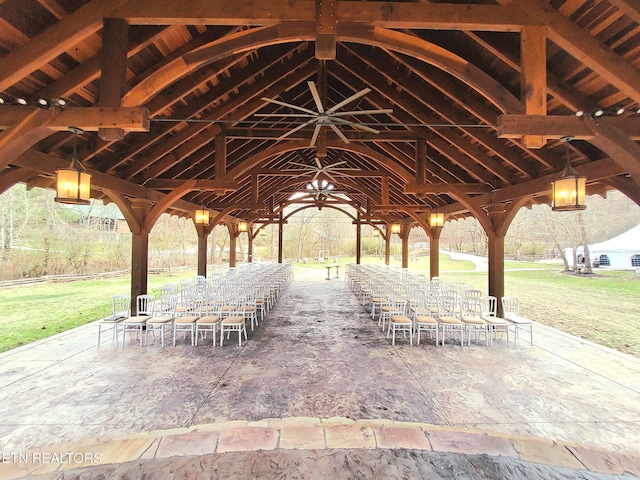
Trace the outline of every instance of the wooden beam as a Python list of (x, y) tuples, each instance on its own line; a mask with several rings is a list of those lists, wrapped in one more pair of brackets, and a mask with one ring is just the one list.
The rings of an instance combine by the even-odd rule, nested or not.
[(530, 16), (533, 21), (548, 28), (548, 38), (572, 56), (595, 72), (606, 81), (613, 85), (636, 102), (640, 103), (640, 72), (634, 65), (617, 54), (584, 29), (549, 6), (547, 0), (499, 0), (500, 3), (520, 7), (522, 12)]
[(523, 115), (501, 115), (498, 119), (497, 132), (498, 138), (521, 138), (528, 134), (539, 135), (544, 135), (548, 138), (559, 139), (568, 135), (572, 136), (576, 139), (590, 141), (596, 135), (585, 122), (593, 121), (599, 124), (607, 124), (626, 135), (630, 139), (636, 141), (640, 140), (640, 117), (636, 116), (630, 117), (601, 117), (596, 120), (572, 116), (549, 116), (537, 115), (533, 116)]
[[(65, 98), (81, 87), (90, 83), (99, 77), (101, 72), (101, 64), (102, 60), (101, 55), (98, 54), (64, 74), (63, 76), (39, 90), (38, 95), (43, 98)], [(153, 28), (147, 28), (131, 32), (129, 46), (127, 50), (127, 56), (130, 58), (138, 53), (155, 40), (167, 27), (158, 26)]]
[[(435, 29), (503, 31), (504, 32), (519, 31), (523, 25), (536, 25), (540, 22), (532, 18), (521, 10), (510, 6), (482, 5), (463, 5), (422, 3), (382, 2), (367, 2), (366, 8), (355, 8), (352, 2), (333, 0), (337, 5), (337, 18), (339, 22), (360, 22), (393, 29)], [(216, 0), (179, 4), (158, 0), (147, 0), (143, 2), (131, 2), (118, 9), (112, 16), (125, 18), (132, 24), (172, 25), (176, 24), (191, 25), (245, 25), (249, 26), (270, 25), (284, 21), (314, 21), (315, 13), (315, 0), (292, 0), (285, 2), (273, 0), (265, 0), (258, 9), (252, 1), (238, 0), (232, 3), (224, 0)]]
[(112, 10), (128, 2), (128, 0), (112, 0), (107, 2), (100, 0), (93, 0), (33, 38), (19, 48), (7, 54), (2, 57), (2, 69), (0, 69), (0, 91), (4, 91), (47, 63), (53, 60), (101, 28), (105, 17), (109, 17)]
[[(253, 173), (263, 176), (297, 176), (306, 177), (312, 175), (314, 171), (310, 171), (298, 169), (256, 169)], [(382, 170), (361, 170), (356, 172), (354, 171), (349, 173), (349, 177), (388, 177), (389, 173)], [(304, 172), (302, 176), (300, 172)]]
[(336, 54), (337, 4), (338, 0), (316, 0), (316, 27), (315, 58), (318, 60), (335, 60)]
[(382, 181), (381, 198), (381, 204), (383, 205), (387, 205), (390, 203), (389, 198), (389, 178), (387, 177), (383, 177)]
[[(547, 115), (546, 63), (546, 29), (542, 27), (530, 27), (524, 27), (521, 33), (521, 94), (525, 107), (526, 115)], [(522, 140), (525, 147), (538, 149), (546, 145), (546, 138), (542, 135), (525, 135)]]
[(426, 181), (426, 172), (427, 150), (427, 145), (425, 141), (418, 141), (416, 145), (416, 154), (415, 179), (417, 185), (424, 185)]
[[(382, 130), (377, 134), (355, 130), (344, 130), (343, 133), (349, 141), (359, 141), (363, 142), (368, 141), (405, 142), (424, 140), (426, 136), (418, 131), (411, 131), (407, 130), (397, 131)], [(229, 138), (268, 140), (273, 140), (278, 138), (289, 131), (288, 129), (268, 128), (230, 128), (225, 130), (225, 135)], [(302, 129), (292, 134), (287, 136), (287, 140), (310, 140), (313, 133), (313, 128)], [(327, 133), (327, 141), (331, 142), (341, 140), (332, 130)]]
[(420, 193), (425, 194), (445, 194), (450, 192), (452, 187), (460, 190), (467, 194), (483, 193), (487, 193), (492, 191), (491, 185), (483, 184), (459, 183), (439, 183), (425, 184), (409, 183), (404, 186), (403, 192), (409, 194), (416, 194)]
[[(195, 182), (193, 190), (208, 191), (221, 191), (228, 192), (237, 190), (238, 186), (237, 182), (229, 179), (221, 180), (216, 179), (212, 180), (204, 180), (200, 179)], [(180, 187), (190, 180), (188, 179), (151, 179), (144, 185), (148, 187), (159, 190), (174, 190)]]
[(226, 141), (226, 137), (222, 134), (218, 134), (215, 139), (215, 180), (222, 181), (226, 180), (227, 168), (227, 158)]
[(101, 127), (120, 128), (128, 132), (148, 132), (150, 124), (148, 109), (141, 107), (131, 108), (119, 107), (115, 108), (91, 107), (66, 107), (62, 109), (53, 109), (46, 111), (38, 108), (4, 105), (0, 105), (0, 129), (6, 129), (22, 121), (32, 115), (43, 112), (48, 116), (46, 126), (50, 131), (68, 131), (70, 126), (79, 127), (86, 131), (97, 131)]
[(0, 175), (0, 194), (4, 193), (8, 189), (14, 185), (18, 183), (27, 181), (28, 179), (37, 175), (37, 173), (35, 170), (28, 168), (17, 168), (13, 169), (4, 169)]
[[(101, 71), (100, 92), (98, 105), (102, 107), (120, 107), (121, 99), (125, 92), (126, 84), (128, 37), (129, 26), (123, 19), (104, 19), (102, 65)], [(118, 128), (100, 127), (97, 134), (103, 141), (117, 141), (123, 139), (125, 134), (123, 129)]]
[[(52, 112), (39, 109), (29, 109), (16, 119), (15, 123), (9, 124), (0, 135), (0, 168), (3, 168), (10, 164), (14, 163), (14, 159), (33, 145), (51, 134), (50, 130), (47, 128), (53, 117)], [(2, 106), (0, 106), (0, 118), (2, 111)]]
[(585, 121), (585, 124), (594, 132), (594, 137), (590, 142), (599, 148), (613, 159), (618, 165), (629, 173), (636, 183), (640, 184), (640, 145), (633, 141), (624, 133), (614, 127), (609, 123), (598, 120)]

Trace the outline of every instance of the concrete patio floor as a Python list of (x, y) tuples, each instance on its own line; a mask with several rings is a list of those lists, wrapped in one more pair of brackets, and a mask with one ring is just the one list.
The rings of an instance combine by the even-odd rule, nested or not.
[[(415, 476), (435, 460), (428, 455), (446, 455), (438, 460), (454, 465), (471, 465), (467, 478), (499, 478), (477, 474), (488, 467), (472, 467), (477, 455), (501, 465), (505, 458), (541, 472), (539, 478), (569, 478), (565, 472), (584, 471), (579, 478), (610, 478), (606, 474), (640, 477), (640, 360), (537, 324), (533, 347), (523, 337), (515, 347), (498, 338), (490, 348), (478, 343), (465, 348), (450, 342), (437, 348), (430, 339), (413, 346), (401, 337), (393, 347), (342, 280), (325, 281), (323, 273), (296, 272), (296, 278), (264, 323), (239, 348), (235, 337), (214, 349), (209, 341), (194, 348), (181, 340), (178, 345), (161, 347), (159, 340), (143, 348), (128, 339), (125, 347), (115, 345), (109, 338), (97, 348), (97, 327), (94, 323), (0, 355), (0, 478), (19, 477), (31, 472), (62, 478), (95, 478), (107, 472), (117, 479), (135, 459), (137, 475), (177, 463), (201, 473), (202, 465), (235, 465), (234, 474), (193, 477), (253, 476), (253, 472), (236, 470), (246, 464), (255, 469), (257, 457), (273, 467), (273, 478), (320, 478), (301, 474), (300, 464), (314, 465), (329, 472), (325, 478), (352, 478), (355, 474), (330, 452), (357, 456), (356, 462), (388, 464), (410, 451), (420, 451), (419, 459), (411, 458)], [(84, 452), (103, 452), (101, 465), (88, 472), (81, 463), (23, 462), (15, 455), (37, 452), (78, 452), (82, 444)], [(364, 469), (360, 478), (376, 478)], [(552, 473), (539, 465), (556, 468)]]

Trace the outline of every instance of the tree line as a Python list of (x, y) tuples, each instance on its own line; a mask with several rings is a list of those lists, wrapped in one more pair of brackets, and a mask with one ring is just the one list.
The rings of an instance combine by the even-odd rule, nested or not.
[[(28, 189), (24, 184), (17, 184), (0, 195), (0, 279), (5, 280), (74, 273), (86, 274), (130, 269), (131, 234), (125, 221), (115, 204), (105, 205), (99, 200), (86, 207), (72, 207), (54, 202), (55, 191), (39, 188)], [(513, 259), (561, 257), (567, 270), (571, 262), (564, 252), (567, 247), (575, 253), (579, 246), (602, 241), (617, 235), (640, 223), (640, 208), (619, 192), (613, 190), (606, 197), (594, 196), (587, 199), (587, 210), (580, 212), (552, 212), (547, 205), (538, 205), (521, 209), (510, 226), (505, 242), (505, 253)], [(284, 228), (283, 255), (289, 261), (303, 263), (343, 256), (355, 256), (356, 245), (355, 228), (352, 218), (334, 209), (327, 208), (320, 210), (314, 208), (299, 211), (290, 217)], [(165, 215), (160, 217), (149, 236), (149, 267), (166, 269), (195, 265), (197, 261), (197, 235), (191, 219)], [(474, 218), (447, 221), (441, 237), (441, 248), (487, 255), (487, 236)], [(275, 260), (277, 256), (278, 226), (269, 224), (254, 240), (254, 260)], [(224, 264), (229, 258), (229, 234), (226, 226), (217, 226), (209, 237), (208, 260), (210, 264)], [(384, 256), (384, 246), (381, 238), (374, 236), (372, 226), (362, 225), (361, 255)], [(410, 245), (428, 244), (428, 238), (421, 228), (413, 228), (410, 235)], [(237, 240), (238, 260), (246, 260), (248, 238), (242, 233)], [(400, 240), (393, 234), (391, 247), (392, 255), (400, 255)]]

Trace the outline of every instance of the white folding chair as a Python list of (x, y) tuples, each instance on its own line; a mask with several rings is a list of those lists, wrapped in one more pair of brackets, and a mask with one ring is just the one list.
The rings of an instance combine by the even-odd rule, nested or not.
[(503, 314), (505, 319), (515, 325), (514, 345), (517, 344), (517, 340), (519, 337), (519, 331), (522, 330), (528, 331), (530, 335), (530, 344), (533, 345), (533, 322), (531, 319), (521, 316), (519, 310), (519, 299), (514, 296), (504, 296), (501, 300), (503, 308)]
[(242, 336), (243, 332), (246, 341), (247, 335), (245, 320), (244, 303), (244, 296), (236, 296), (226, 300), (222, 311), (223, 317), (221, 322), (220, 339), (220, 345), (223, 346), (224, 337), (225, 331), (227, 334), (227, 338), (229, 338), (231, 332), (237, 332), (239, 345), (241, 346)]
[(118, 345), (118, 334), (119, 328), (124, 320), (130, 316), (131, 299), (130, 295), (123, 294), (121, 295), (116, 295), (112, 297), (112, 312), (110, 316), (103, 318), (98, 321), (98, 346), (100, 346), (102, 329), (104, 326), (112, 329), (112, 340), (114, 340), (116, 345)]
[(128, 331), (132, 332), (137, 331), (139, 334), (140, 346), (143, 346), (143, 333), (146, 327), (146, 322), (153, 313), (155, 302), (155, 296), (150, 294), (143, 294), (136, 297), (136, 309), (137, 315), (132, 317), (127, 318), (122, 322), (123, 330), (123, 348), (125, 344), (126, 332)]
[(172, 324), (175, 318), (178, 299), (177, 294), (161, 296), (159, 304), (160, 306), (159, 310), (154, 309), (154, 314), (146, 320), (146, 342), (148, 346), (148, 337), (150, 332), (152, 332), (155, 340), (155, 331), (160, 330), (161, 346), (164, 347), (164, 339), (166, 326), (171, 332)]

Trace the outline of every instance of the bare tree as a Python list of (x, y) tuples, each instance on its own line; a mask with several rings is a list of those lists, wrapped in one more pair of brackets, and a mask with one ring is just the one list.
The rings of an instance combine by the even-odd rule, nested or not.
[(584, 267), (583, 268), (584, 273), (592, 273), (592, 270), (588, 243), (584, 217), (582, 213), (578, 212), (576, 216), (577, 221), (580, 233), (581, 241), (583, 248)]

